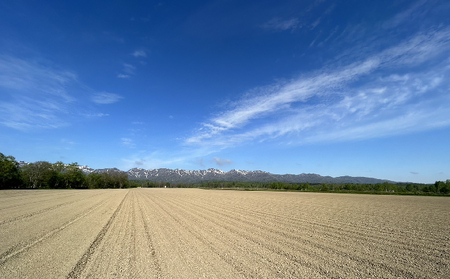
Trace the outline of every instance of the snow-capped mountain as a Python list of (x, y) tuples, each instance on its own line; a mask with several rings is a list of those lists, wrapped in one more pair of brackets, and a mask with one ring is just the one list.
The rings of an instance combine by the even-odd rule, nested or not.
[(95, 170), (87, 166), (78, 166), (79, 169), (83, 171), (83, 173), (88, 174), (94, 172)]
[(372, 184), (386, 182), (387, 180), (363, 177), (357, 177), (343, 176), (334, 178), (329, 176), (323, 176), (316, 174), (298, 174), (300, 175), (288, 174), (280, 175), (262, 171), (253, 171), (233, 170), (226, 172), (217, 169), (199, 170), (166, 169), (166, 168), (148, 170), (139, 168), (134, 168), (128, 171), (129, 179), (157, 181), (176, 183), (196, 183), (204, 181), (223, 181), (246, 182), (267, 182), (310, 183), (363, 183)]
[(30, 164), (30, 163), (23, 161), (18, 161), (19, 167), (20, 168), (29, 164)]
[[(157, 182), (184, 183), (195, 183), (211, 181), (246, 182), (275, 182), (298, 183), (344, 183), (373, 184), (387, 182), (391, 181), (373, 178), (363, 177), (340, 176), (340, 177), (323, 176), (316, 174), (286, 174), (280, 175), (258, 170), (256, 171), (232, 170), (225, 172), (221, 170), (212, 168), (205, 170), (194, 170), (172, 169), (163, 168), (157, 169), (150, 169), (134, 168), (127, 171), (128, 176), (130, 180), (147, 180)], [(85, 174), (118, 171), (121, 171), (116, 168), (100, 169), (93, 169), (88, 166), (78, 166)], [(19, 161), (19, 166), (22, 167), (30, 163)]]

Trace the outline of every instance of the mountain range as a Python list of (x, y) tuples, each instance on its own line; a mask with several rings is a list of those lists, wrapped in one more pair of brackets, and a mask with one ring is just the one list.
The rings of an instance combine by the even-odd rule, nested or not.
[[(134, 168), (127, 171), (128, 176), (130, 180), (147, 180), (156, 182), (183, 183), (197, 183), (211, 181), (244, 182), (273, 182), (296, 183), (336, 183), (373, 184), (387, 182), (392, 182), (392, 181), (374, 178), (364, 177), (341, 176), (337, 177), (323, 176), (311, 173), (293, 174), (274, 174), (259, 170), (255, 171), (231, 170), (227, 172), (217, 169), (212, 168), (205, 170), (189, 170), (161, 168), (157, 169), (150, 169)], [(117, 168), (97, 169), (93, 169), (87, 166), (79, 166), (83, 173), (88, 174), (93, 172), (100, 173), (104, 172), (121, 171)], [(21, 167), (29, 163), (20, 160), (19, 164)]]
[[(344, 183), (367, 184), (373, 184), (387, 182), (391, 181), (373, 178), (344, 176), (337, 177), (325, 176), (310, 173), (294, 174), (274, 174), (262, 171), (254, 171), (232, 170), (225, 172), (221, 170), (212, 168), (205, 170), (193, 170), (171, 169), (164, 168), (156, 169), (148, 169), (134, 168), (127, 171), (129, 179), (134, 180), (141, 180), (158, 181), (174, 183), (196, 183), (210, 181), (257, 182), (274, 182), (297, 183)], [(80, 167), (85, 173), (94, 172), (103, 172), (118, 169), (104, 169), (94, 170), (88, 167)]]

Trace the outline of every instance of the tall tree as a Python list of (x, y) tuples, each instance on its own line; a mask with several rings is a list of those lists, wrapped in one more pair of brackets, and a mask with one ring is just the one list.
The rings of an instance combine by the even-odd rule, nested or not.
[(86, 178), (84, 174), (80, 169), (77, 163), (73, 163), (65, 167), (64, 177), (66, 184), (66, 188), (87, 188), (86, 182)]
[(6, 156), (2, 153), (0, 153), (0, 189), (13, 188), (17, 188), (21, 187), (22, 183), (20, 174), (19, 169), (19, 165), (13, 156)]
[(50, 182), (52, 178), (56, 173), (53, 169), (51, 163), (44, 161), (37, 161), (39, 162), (32, 163), (27, 165), (22, 168), (22, 172), (23, 176), (28, 188), (47, 188), (51, 187)]
[(88, 188), (94, 189), (99, 188), (105, 188), (104, 186), (104, 182), (101, 174), (94, 172), (93, 172), (88, 175), (87, 176), (86, 181)]

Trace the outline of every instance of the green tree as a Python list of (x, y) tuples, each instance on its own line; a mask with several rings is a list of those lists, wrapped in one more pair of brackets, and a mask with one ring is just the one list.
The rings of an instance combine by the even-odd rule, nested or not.
[(414, 191), (414, 186), (410, 183), (408, 183), (405, 188), (407, 190), (405, 191), (412, 192)]
[(450, 179), (447, 179), (445, 184), (443, 185), (441, 189), (441, 193), (445, 194), (449, 194), (450, 192)]
[(87, 187), (91, 189), (95, 189), (104, 188), (102, 177), (99, 173), (97, 173), (91, 172), (86, 178)]
[(436, 193), (440, 193), (442, 191), (440, 190), (446, 188), (446, 183), (445, 183), (441, 181), (436, 181), (434, 187), (435, 185), (435, 191)]
[(19, 165), (13, 156), (6, 156), (2, 153), (0, 153), (0, 189), (13, 188), (18, 188), (22, 186), (22, 182), (20, 173), (19, 169)]
[(440, 193), (445, 194), (449, 194), (450, 192), (450, 186), (449, 186), (445, 184), (444, 185), (440, 190)]
[(86, 178), (83, 172), (79, 169), (79, 165), (77, 163), (73, 163), (65, 167), (63, 176), (64, 178), (65, 184), (65, 188), (87, 188), (86, 182)]
[(52, 177), (57, 173), (53, 170), (52, 166), (49, 162), (43, 161), (40, 161), (26, 165), (22, 169), (23, 178), (28, 188), (49, 188)]
[(448, 179), (446, 182), (438, 181), (436, 181), (434, 185), (434, 189), (436, 193), (447, 194), (450, 192), (450, 184)]
[(52, 163), (52, 168), (53, 174), (49, 182), (51, 188), (65, 188), (64, 174), (66, 169), (66, 166), (63, 162), (59, 161), (53, 164)]

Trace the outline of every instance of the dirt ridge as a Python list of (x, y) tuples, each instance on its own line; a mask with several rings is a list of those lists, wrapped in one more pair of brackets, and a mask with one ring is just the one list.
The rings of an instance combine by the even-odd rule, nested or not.
[(79, 260), (72, 270), (68, 275), (67, 278), (79, 278), (79, 276), (83, 271), (87, 263), (97, 247), (103, 239), (106, 233), (114, 220), (118, 213), (121, 209), (124, 202), (129, 193), (127, 193), (127, 195), (123, 198), (121, 202), (108, 221), (98, 234), (92, 243), (83, 255)]
[(24, 243), (19, 243), (15, 245), (0, 255), (0, 265), (4, 264), (8, 259), (26, 251), (30, 248), (47, 239), (51, 237), (57, 233), (63, 230), (74, 223), (80, 220), (94, 210), (107, 201), (102, 201), (89, 208), (83, 213), (76, 216), (72, 219), (65, 223), (59, 227), (50, 231), (43, 235), (37, 237)]

